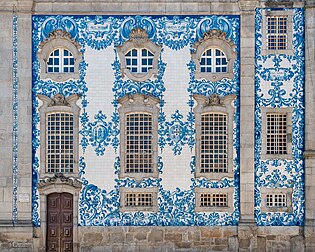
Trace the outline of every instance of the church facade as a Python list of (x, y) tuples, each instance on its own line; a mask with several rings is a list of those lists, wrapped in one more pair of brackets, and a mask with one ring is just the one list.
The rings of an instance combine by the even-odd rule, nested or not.
[(223, 0), (203, 2), (167, 1), (162, 2), (140, 1), (68, 1), (29, 0), (0, 3), (0, 19), (4, 26), (0, 33), (1, 43), (0, 146), (2, 154), (0, 160), (0, 251), (296, 251), (315, 251), (315, 93), (314, 89), (315, 33), (315, 1), (273, 1)]

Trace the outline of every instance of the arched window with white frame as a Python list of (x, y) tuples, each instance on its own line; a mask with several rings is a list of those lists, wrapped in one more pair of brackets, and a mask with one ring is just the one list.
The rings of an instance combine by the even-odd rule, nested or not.
[(199, 79), (205, 79), (214, 82), (219, 81), (225, 78), (230, 79), (234, 79), (234, 63), (237, 59), (236, 45), (234, 43), (230, 38), (226, 37), (226, 33), (220, 30), (213, 29), (207, 32), (203, 35), (203, 38), (198, 40), (193, 46), (192, 59), (196, 66), (194, 78)]
[(145, 48), (133, 48), (125, 55), (126, 61), (126, 67), (131, 73), (135, 73), (140, 74), (149, 72), (150, 69), (152, 69), (153, 65), (154, 54), (149, 50)]
[(201, 56), (200, 63), (200, 71), (204, 73), (226, 73), (228, 69), (228, 62), (226, 56), (224, 52), (218, 48), (210, 48), (203, 52)]
[(47, 72), (50, 73), (73, 73), (74, 71), (74, 66), (75, 60), (72, 53), (68, 49), (64, 48), (57, 48), (51, 52), (48, 58), (47, 65)]

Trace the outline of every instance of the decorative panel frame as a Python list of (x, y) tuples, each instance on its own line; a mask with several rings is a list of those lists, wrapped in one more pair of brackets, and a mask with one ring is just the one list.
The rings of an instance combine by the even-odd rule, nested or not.
[[(303, 226), (305, 213), (304, 166), (303, 152), (304, 150), (304, 118), (305, 114), (304, 99), (305, 75), (305, 47), (304, 38), (305, 24), (304, 9), (300, 8), (286, 9), (281, 9), (257, 9), (255, 20), (255, 86), (255, 205), (254, 210), (256, 223), (260, 226)], [(292, 108), (292, 158), (264, 159), (262, 151), (262, 122), (262, 107), (270, 109), (283, 109)], [(293, 53), (288, 52), (279, 54), (276, 52), (265, 55), (263, 49), (264, 38), (263, 35), (263, 13), (270, 12), (277, 11), (293, 13), (292, 20), (292, 49)], [(262, 212), (262, 194), (261, 189), (265, 187), (277, 189), (292, 188), (292, 212)]]
[[(37, 184), (39, 177), (40, 158), (38, 154), (40, 129), (38, 108), (39, 102), (35, 95), (40, 94), (51, 97), (58, 93), (67, 97), (73, 94), (77, 94), (81, 96), (79, 172), (83, 185), (80, 195), (79, 206), (79, 224), (83, 226), (126, 226), (130, 225), (143, 226), (192, 226), (237, 225), (240, 217), (239, 201), (240, 195), (239, 180), (240, 164), (239, 160), (240, 92), (240, 16), (236, 15), (208, 16), (125, 16), (53, 16), (33, 15), (33, 188), (32, 192), (33, 212), (33, 226), (40, 226), (40, 220)], [(118, 100), (126, 96), (136, 94), (151, 95), (159, 100), (158, 129), (158, 145), (160, 149), (157, 158), (157, 169), (159, 174), (173, 167), (164, 167), (162, 150), (169, 147), (175, 155), (182, 155), (182, 149), (187, 148), (193, 150), (195, 143), (195, 121), (193, 109), (195, 105), (193, 95), (198, 94), (208, 96), (215, 94), (222, 96), (234, 94), (236, 97), (233, 103), (235, 109), (233, 119), (233, 176), (229, 178), (223, 178), (219, 181), (214, 181), (203, 178), (192, 178), (189, 189), (178, 188), (173, 191), (164, 190), (162, 178), (149, 177), (138, 181), (133, 178), (120, 178), (121, 161), (119, 153), (113, 164), (105, 164), (114, 171), (115, 187), (109, 191), (102, 189), (102, 185), (90, 183), (85, 175), (89, 173), (89, 161), (86, 154), (88, 148), (94, 155), (94, 159), (104, 156), (109, 151), (118, 152), (120, 145), (120, 133), (119, 128), (120, 120)], [(195, 78), (196, 65), (192, 59), (187, 60), (188, 83), (182, 83), (187, 95), (182, 97), (187, 101), (188, 114), (175, 108), (169, 120), (164, 110), (165, 99), (164, 95), (167, 91), (164, 84), (167, 64), (164, 60), (164, 47), (176, 51), (185, 50), (194, 51), (193, 45), (208, 31), (216, 29), (224, 32), (227, 38), (234, 42), (237, 55), (233, 69), (233, 78), (214, 81), (204, 79), (200, 80)], [(80, 77), (75, 80), (67, 80), (63, 82), (57, 82), (40, 78), (40, 65), (37, 55), (39, 43), (47, 38), (52, 31), (57, 29), (66, 30), (81, 46), (82, 60), (79, 66)], [(122, 77), (121, 64), (116, 48), (129, 40), (130, 31), (136, 28), (145, 29), (151, 42), (162, 47), (157, 65), (158, 70), (155, 78), (150, 78), (143, 81), (136, 81)], [(114, 112), (110, 114), (105, 114), (101, 111), (93, 115), (88, 112), (90, 99), (88, 95), (90, 83), (86, 83), (86, 77), (89, 67), (85, 60), (86, 53), (90, 50), (100, 51), (105, 50), (113, 50), (112, 72), (114, 79), (111, 101), (103, 101), (109, 106), (113, 106)], [(150, 213), (141, 212), (125, 213), (119, 211), (120, 187), (131, 188), (158, 188), (158, 212)], [(194, 211), (194, 188), (233, 188), (233, 211), (204, 213)], [(196, 171), (196, 157), (192, 152), (190, 165), (191, 175)]]

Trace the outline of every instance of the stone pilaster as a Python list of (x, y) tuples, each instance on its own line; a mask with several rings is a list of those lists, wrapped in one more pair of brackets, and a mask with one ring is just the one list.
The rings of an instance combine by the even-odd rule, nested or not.
[(241, 217), (238, 231), (239, 251), (245, 251), (252, 250), (257, 248), (257, 227), (254, 220), (254, 137), (254, 118), (255, 96), (255, 85), (254, 81), (255, 69), (255, 8), (257, 5), (257, 1), (241, 1), (239, 2), (241, 13), (241, 68), (241, 86), (240, 93), (241, 97), (240, 102), (240, 122), (240, 171), (240, 201)]
[(315, 69), (314, 65), (315, 57), (315, 43), (314, 39), (315, 35), (315, 1), (306, 1), (305, 16), (306, 25), (305, 46), (306, 49), (305, 54), (306, 59), (305, 64), (305, 151), (304, 153), (305, 161), (305, 215), (306, 213), (304, 234), (305, 238), (305, 245), (306, 251), (314, 251), (315, 249), (315, 194), (315, 132)]

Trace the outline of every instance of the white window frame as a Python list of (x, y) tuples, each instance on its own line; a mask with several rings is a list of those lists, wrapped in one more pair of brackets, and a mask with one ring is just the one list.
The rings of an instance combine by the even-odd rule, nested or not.
[[(134, 48), (127, 52), (127, 54), (125, 55), (126, 61), (126, 67), (131, 73), (136, 74), (144, 74), (150, 71), (153, 67), (153, 63), (154, 55), (146, 48)], [(150, 65), (142, 65), (142, 60), (144, 59), (148, 61), (151, 59), (152, 60), (152, 64)], [(137, 62), (137, 65), (135, 66), (131, 64), (127, 64), (127, 60), (129, 59), (132, 62), (135, 58)], [(152, 54), (152, 56), (147, 55), (145, 56), (142, 55), (142, 51), (144, 50), (148, 51), (147, 52)], [(133, 56), (131, 51), (136, 50), (137, 54), (136, 56)], [(136, 68), (137, 70), (138, 71), (134, 72), (129, 68)], [(142, 73), (142, 68), (146, 68), (147, 70), (143, 72)], [(132, 54), (129, 56), (127, 56), (128, 52)]]
[[(136, 94), (132, 95), (128, 95), (118, 100), (121, 106), (119, 109), (120, 119), (120, 142), (121, 140), (120, 149), (120, 170), (119, 177), (122, 178), (130, 177), (140, 181), (145, 178), (154, 177), (158, 177), (158, 169), (157, 165), (158, 157), (158, 116), (159, 110), (158, 106), (159, 102), (159, 99), (152, 96), (148, 96), (141, 94)], [(126, 115), (134, 113), (147, 113), (152, 115), (152, 173), (134, 173), (126, 172), (126, 134)]]
[[(234, 196), (234, 189), (233, 187), (230, 187), (226, 188), (195, 188), (195, 212), (225, 212), (232, 213), (234, 208), (233, 202), (234, 202), (233, 198)], [(226, 194), (227, 196), (227, 206), (201, 206), (201, 194)]]
[[(232, 103), (237, 96), (234, 94), (221, 97), (217, 95), (213, 95), (208, 97), (202, 95), (196, 94), (193, 96), (197, 103), (196, 107), (194, 109), (195, 118), (196, 138), (195, 153), (196, 151), (196, 168), (195, 177), (198, 178), (204, 177), (208, 179), (221, 179), (224, 177), (228, 177), (233, 178), (234, 174), (233, 173), (233, 132), (234, 124), (233, 120), (234, 116), (235, 108)], [(205, 172), (201, 173), (201, 118), (202, 114), (206, 114), (209, 113), (221, 113), (226, 114), (227, 130), (228, 135), (227, 138), (227, 158), (228, 162), (227, 167), (227, 172)]]
[[(202, 39), (198, 41), (193, 45), (194, 51), (192, 54), (192, 59), (196, 65), (195, 78), (198, 79), (205, 79), (213, 82), (221, 80), (225, 78), (233, 79), (234, 75), (233, 69), (234, 67), (234, 63), (237, 58), (237, 54), (235, 50), (236, 46), (232, 41), (226, 38), (226, 34), (219, 30), (214, 29), (214, 30), (209, 31), (204, 34)], [(218, 49), (224, 53), (227, 61), (227, 72), (201, 72), (201, 66), (200, 64), (202, 55), (206, 51), (211, 48)]]
[[(50, 79), (57, 82), (64, 82), (70, 79), (76, 80), (80, 78), (79, 65), (82, 61), (81, 45), (71, 37), (71, 36), (68, 32), (61, 30), (56, 30), (50, 33), (49, 38), (41, 42), (38, 47), (38, 51), (37, 55), (40, 65), (40, 79)], [(62, 48), (68, 50), (72, 55), (74, 59), (74, 72), (48, 72), (48, 62), (50, 54), (58, 48)]]
[[(261, 196), (261, 212), (291, 212), (293, 211), (292, 206), (292, 197), (293, 189), (292, 187), (288, 188), (274, 188), (262, 187), (260, 188)], [(271, 206), (267, 206), (267, 195), (273, 195), (271, 196), (278, 195), (285, 195), (286, 197), (286, 206), (281, 207)]]
[[(262, 10), (262, 55), (277, 54), (283, 54), (292, 55), (294, 54), (293, 49), (293, 22), (294, 10), (292, 9), (287, 9), (285, 10)], [(271, 17), (287, 17), (287, 45), (285, 50), (274, 50), (268, 49), (268, 18)]]
[[(209, 47), (211, 48), (207, 48), (202, 54), (200, 60), (200, 71), (203, 73), (227, 73), (228, 71), (228, 64), (226, 56), (224, 52), (218, 48)], [(217, 65), (217, 59), (221, 60), (225, 59), (227, 64), (225, 65)], [(211, 60), (211, 64), (202, 64), (202, 60), (205, 59), (206, 62), (208, 58), (209, 59)], [(212, 71), (202, 71), (202, 68), (211, 68)], [(226, 71), (216, 71), (217, 68), (226, 68)], [(211, 56), (207, 55), (203, 55), (209, 51), (211, 51)], [(216, 53), (217, 49), (222, 55), (217, 56)]]
[[(148, 80), (152, 77), (156, 77), (158, 73), (158, 60), (160, 56), (161, 51), (161, 47), (158, 46), (148, 39), (148, 34), (144, 29), (136, 28), (131, 31), (130, 35), (130, 39), (120, 46), (117, 46), (117, 52), (120, 59), (122, 77), (126, 77), (134, 81), (140, 82)], [(151, 52), (154, 56), (153, 57), (152, 68), (148, 70), (150, 71), (137, 73), (131, 72), (128, 68), (126, 61), (126, 54), (133, 49), (146, 49)]]
[(80, 96), (75, 94), (65, 98), (63, 95), (59, 94), (56, 95), (52, 98), (42, 95), (36, 95), (43, 104), (39, 107), (40, 117), (40, 178), (47, 177), (53, 177), (57, 173), (61, 172), (48, 172), (47, 169), (47, 120), (47, 114), (56, 113), (68, 113), (73, 115), (73, 172), (65, 172), (62, 174), (67, 174), (75, 177), (79, 177), (79, 123), (80, 107), (76, 103)]
[[(48, 58), (47, 67), (47, 73), (74, 73), (74, 58), (72, 54), (68, 49), (61, 47), (53, 50), (50, 54)], [(54, 59), (57, 58), (59, 59), (59, 64), (57, 65), (49, 65), (49, 61), (52, 57), (52, 59), (54, 63)], [(66, 59), (70, 60), (73, 59), (73, 64), (64, 65), (64, 61)], [(73, 68), (73, 72), (67, 72), (63, 70), (67, 67), (68, 68)], [(50, 67), (59, 69), (60, 70), (56, 72), (54, 71), (49, 71), (49, 69)], [(58, 50), (59, 52), (59, 56), (51, 55)], [(65, 51), (68, 51), (70, 55), (66, 56), (64, 54)]]
[[(291, 107), (281, 108), (277, 108), (261, 107), (262, 123), (262, 143), (261, 158), (262, 160), (273, 159), (284, 159), (291, 160), (293, 159), (292, 152), (292, 118), (293, 108)], [(286, 114), (286, 136), (287, 134), (286, 143), (286, 154), (267, 154), (267, 115), (269, 114)]]

